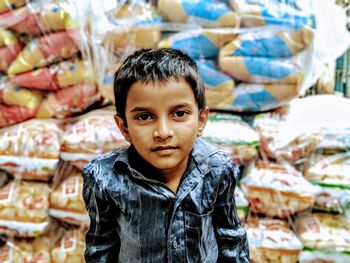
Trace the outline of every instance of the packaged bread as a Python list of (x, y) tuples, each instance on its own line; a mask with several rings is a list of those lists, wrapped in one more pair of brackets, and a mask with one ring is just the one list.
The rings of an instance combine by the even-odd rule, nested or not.
[(230, 0), (231, 5), (238, 14), (241, 20), (241, 25), (244, 27), (252, 27), (268, 25), (275, 26), (283, 26), (294, 29), (299, 29), (305, 27), (312, 27), (314, 24), (314, 18), (310, 11), (307, 8), (298, 6), (298, 5), (295, 1), (289, 2), (268, 1), (250, 0)]
[(183, 23), (191, 23), (200, 25), (206, 27), (239, 27), (239, 18), (237, 14), (231, 9), (229, 5), (220, 1), (214, 0), (197, 0), (193, 1), (179, 0), (158, 0), (157, 5), (159, 12), (167, 19), (172, 22)]
[(11, 181), (0, 189), (0, 233), (10, 236), (23, 237), (34, 237), (43, 234), (46, 230), (49, 224), (49, 217), (48, 213), (49, 203), (48, 201), (49, 197), (49, 187), (44, 183), (17, 181)]
[(257, 162), (256, 164), (249, 167), (246, 175), (240, 182), (243, 190), (253, 212), (281, 218), (284, 218), (289, 216), (312, 208), (315, 201), (315, 196), (319, 190), (318, 188), (307, 181), (300, 172), (299, 172), (291, 166), (287, 164), (282, 165), (273, 163)]
[(350, 189), (344, 189), (340, 187), (329, 187), (321, 186), (319, 191), (316, 196), (315, 200), (315, 204), (313, 209), (314, 211), (329, 212), (345, 214), (348, 206), (349, 208), (350, 206)]
[(31, 36), (40, 35), (45, 33), (56, 32), (65, 30), (68, 25), (71, 24), (70, 19), (71, 21), (70, 13), (66, 9), (62, 3), (61, 4), (53, 1), (48, 1), (44, 2), (34, 2), (26, 6), (25, 14), (17, 23), (13, 24), (10, 28), (15, 31), (19, 33), (31, 35)]
[(350, 242), (349, 238), (350, 234), (350, 226), (347, 220), (343, 215), (339, 215), (327, 213), (312, 213), (302, 216), (298, 217), (296, 221), (296, 230), (299, 237), (304, 246), (310, 249), (314, 249), (330, 251), (337, 252), (345, 252), (349, 253), (350, 249)]
[(112, 150), (118, 148), (128, 145), (123, 136), (117, 127), (114, 120), (114, 110), (102, 109), (92, 111), (84, 115), (80, 116), (77, 122), (67, 128), (64, 136), (60, 155), (63, 160), (70, 162), (80, 169), (98, 155)]
[(218, 57), (220, 48), (224, 46), (228, 42), (233, 39), (235, 35), (233, 33), (217, 30), (197, 29), (195, 30), (190, 30), (184, 31), (171, 35), (167, 38), (163, 39), (158, 45), (158, 47), (163, 48), (167, 48), (169, 47), (181, 50), (190, 56), (194, 59), (212, 59)]
[(235, 202), (238, 216), (241, 221), (244, 221), (248, 212), (248, 209), (249, 205), (248, 201), (245, 197), (243, 192), (240, 187), (236, 186), (234, 196), (235, 194)]
[(51, 251), (52, 263), (68, 263), (72, 262), (77, 263), (85, 263), (84, 252), (86, 247), (85, 240), (85, 231), (80, 229), (72, 229), (67, 231), (61, 239), (57, 241), (55, 247)]
[(4, 13), (4, 12), (18, 8), (25, 5), (28, 2), (25, 0), (0, 0), (0, 13)]
[(234, 88), (234, 82), (232, 78), (226, 75), (219, 70), (217, 64), (212, 60), (195, 60), (198, 67), (204, 83), (206, 91), (206, 97), (207, 103), (210, 108), (213, 108), (218, 105), (223, 101), (228, 99), (228, 98), (232, 97), (232, 93)]
[(309, 45), (314, 34), (309, 30), (297, 31), (280, 31), (262, 30), (260, 31), (249, 32), (237, 34), (235, 39), (226, 44), (220, 51), (221, 56), (237, 56), (260, 57), (289, 57), (299, 52)]
[(297, 263), (299, 255), (303, 248), (303, 246), (295, 234), (290, 228), (288, 224), (284, 221), (276, 219), (271, 219), (267, 218), (263, 219), (256, 218), (252, 218), (245, 224), (249, 245), (251, 263), (265, 263), (272, 262)]
[(61, 62), (53, 65), (49, 67), (45, 67), (35, 70), (12, 76), (10, 80), (13, 83), (19, 86), (29, 88), (44, 90), (57, 90), (62, 88), (66, 88), (75, 85), (85, 83), (94, 83), (95, 81), (94, 74), (91, 65), (88, 61), (81, 60), (75, 59), (77, 60), (65, 61)]
[(0, 28), (0, 58), (1, 56), (0, 65), (0, 71), (5, 72), (7, 72), (8, 67), (9, 67), (12, 62), (17, 56), (21, 50), (23, 48), (22, 47), (16, 36), (10, 31), (2, 28)]
[(82, 195), (83, 181), (81, 174), (82, 173), (78, 171), (72, 174), (71, 174), (64, 179), (54, 191), (50, 193), (49, 204), (49, 215), (56, 218), (61, 220), (70, 224), (76, 225), (89, 226), (89, 218)]
[(53, 219), (47, 230), (44, 234), (34, 238), (21, 238), (11, 237), (7, 238), (5, 246), (0, 247), (0, 262), (5, 263), (19, 262), (20, 263), (51, 263), (51, 250), (56, 242), (62, 237), (65, 232), (64, 228), (55, 221)]
[(74, 85), (67, 88), (49, 92), (46, 97), (41, 104), (36, 114), (36, 118), (65, 118), (71, 116), (75, 113), (79, 113), (85, 110), (91, 105), (99, 100), (99, 96), (98, 92), (97, 87), (94, 83), (83, 83), (81, 84)]
[(292, 163), (295, 163), (309, 156), (316, 148), (321, 139), (319, 130), (319, 126), (315, 124), (315, 120), (318, 118), (315, 114), (308, 99), (298, 99), (290, 102), (288, 106), (282, 107), (271, 112), (263, 113), (256, 115), (253, 122), (253, 126), (259, 133), (263, 142), (260, 147), (267, 156), (274, 159), (281, 159), (286, 160)]
[(9, 127), (0, 130), (0, 168), (18, 178), (27, 179), (31, 180), (31, 179), (47, 181), (51, 178), (59, 160), (59, 151), (63, 132), (59, 127), (55, 121), (47, 119), (45, 120), (36, 120), (34, 119)]
[(28, 89), (19, 87), (13, 84), (5, 77), (0, 77), (0, 103), (3, 103), (7, 105), (12, 105), (19, 106), (32, 109), (34, 108), (38, 108), (41, 102), (43, 94), (39, 91), (33, 90)]
[(293, 99), (297, 97), (300, 89), (297, 84), (285, 84), (281, 83), (271, 84), (267, 84), (245, 83), (242, 82), (236, 85), (231, 95), (228, 96), (220, 102), (215, 105), (211, 105), (211, 109), (223, 110), (227, 110), (235, 112), (260, 112), (275, 109), (279, 107), (283, 106), (287, 104)]
[(109, 24), (104, 25), (108, 28), (103, 40), (103, 44), (109, 51), (115, 51), (119, 49), (136, 48), (154, 48), (160, 39), (160, 17), (151, 5), (147, 3), (138, 2), (134, 1), (133, 3), (125, 2), (115, 8), (106, 14), (109, 22)]
[(299, 66), (290, 58), (271, 58), (267, 57), (245, 56), (226, 56), (220, 52), (219, 61), (220, 68), (226, 73), (238, 80), (251, 83), (275, 83), (296, 84), (300, 84), (303, 79), (304, 74), (303, 69)]
[(257, 157), (257, 151), (259, 144), (260, 139), (258, 133), (254, 131), (254, 129), (242, 120), (240, 117), (229, 114), (219, 113), (211, 113), (209, 117), (203, 137), (210, 142), (220, 149), (228, 153), (237, 163), (242, 164), (246, 163), (251, 160)]
[(316, 156), (309, 159), (309, 163), (307, 168), (304, 173), (305, 178), (314, 183), (319, 184), (324, 186), (339, 187), (346, 188), (350, 188), (350, 152), (346, 152), (327, 156), (323, 155)]
[(25, 121), (34, 117), (38, 109), (39, 108), (29, 108), (18, 106), (12, 106), (4, 104), (0, 104), (0, 128), (6, 127)]
[(302, 251), (299, 256), (299, 263), (345, 263), (350, 262), (350, 255), (347, 253), (340, 253), (328, 251), (322, 251), (316, 250), (314, 251)]
[(47, 34), (31, 40), (18, 55), (16, 59), (12, 63), (9, 68), (7, 73), (10, 76), (29, 71), (32, 71), (33, 69), (43, 67), (63, 59), (68, 59), (70, 58), (79, 51), (79, 42), (78, 31), (74, 29), (53, 33)]

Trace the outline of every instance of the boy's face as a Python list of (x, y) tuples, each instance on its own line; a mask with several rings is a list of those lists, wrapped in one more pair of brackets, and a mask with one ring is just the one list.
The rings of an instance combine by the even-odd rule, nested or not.
[(194, 144), (196, 137), (202, 135), (203, 130), (208, 118), (208, 107), (200, 114), (192, 89), (185, 81), (171, 81), (166, 83), (160, 82), (152, 83), (145, 83), (137, 82), (132, 85), (127, 96), (125, 114), (127, 125), (120, 117), (116, 116), (116, 122), (123, 134), (126, 140), (133, 144), (139, 154), (150, 164), (164, 174), (186, 170), (188, 158)]

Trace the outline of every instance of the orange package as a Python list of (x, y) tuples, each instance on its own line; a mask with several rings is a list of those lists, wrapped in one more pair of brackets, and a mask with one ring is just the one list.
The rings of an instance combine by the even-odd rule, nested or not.
[(43, 90), (56, 90), (61, 88), (65, 88), (74, 85), (84, 83), (94, 83), (94, 75), (88, 61), (75, 60), (73, 61), (65, 61), (55, 65), (16, 75), (11, 77), (10, 81), (15, 84), (22, 87), (38, 89)]
[(8, 75), (14, 75), (25, 72), (33, 70), (34, 68), (43, 67), (60, 60), (70, 58), (79, 51), (79, 42), (78, 31), (74, 29), (70, 30), (48, 34), (31, 40), (18, 55), (16, 59), (13, 61), (8, 70)]
[(37, 108), (29, 108), (18, 106), (11, 106), (3, 104), (0, 104), (0, 128), (6, 127), (14, 124), (19, 123), (32, 118), (34, 117), (37, 111)]
[(62, 6), (57, 3), (52, 3), (44, 4), (41, 2), (33, 2), (30, 6), (26, 7), (25, 14), (23, 15), (21, 20), (10, 27), (14, 31), (31, 35), (39, 35), (43, 33), (54, 32), (65, 30), (70, 23), (70, 18), (69, 14)]
[(50, 92), (47, 97), (42, 103), (36, 115), (37, 118), (47, 118), (51, 117), (62, 118), (68, 117), (76, 113), (81, 112), (98, 100), (97, 88), (95, 84), (89, 84), (84, 83), (82, 84), (74, 85), (74, 86), (54, 92)]

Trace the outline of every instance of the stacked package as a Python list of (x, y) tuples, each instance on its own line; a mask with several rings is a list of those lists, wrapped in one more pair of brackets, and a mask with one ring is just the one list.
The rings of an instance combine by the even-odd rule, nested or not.
[[(22, 94), (10, 100), (1, 95), (0, 104), (1, 110), (0, 127), (4, 127), (33, 118), (63, 118), (82, 111), (99, 99), (94, 78), (93, 68), (87, 52), (84, 21), (77, 14), (78, 9), (77, 5), (71, 2), (62, 0), (63, 1), (35, 1), (31, 2), (23, 1), (19, 4), (11, 4), (5, 0), (3, 6), (9, 5), (0, 14), (0, 44), (2, 57), (0, 70), (6, 77), (1, 81), (1, 93), (15, 89)], [(37, 99), (28, 104), (28, 98), (31, 95)]]
[[(350, 100), (334, 95), (318, 95), (292, 101), (289, 106), (270, 112), (256, 115), (253, 125), (259, 133), (261, 137), (260, 153), (264, 163), (269, 162), (282, 164), (286, 171), (276, 170), (276, 167), (269, 171), (269, 175), (264, 171), (265, 180), (261, 171), (261, 164), (257, 167), (253, 167), (241, 181), (246, 196), (250, 203), (250, 213), (259, 214), (287, 219), (295, 233), (304, 247), (299, 256), (299, 262), (323, 262), (326, 258), (328, 262), (345, 262), (349, 261), (348, 239), (350, 226), (349, 213), (350, 202), (349, 173), (349, 143), (350, 135), (349, 123), (345, 121), (350, 110)], [(296, 184), (296, 180), (290, 177), (291, 170), (298, 174), (298, 180), (303, 180), (303, 185)], [(299, 193), (300, 203), (293, 199), (294, 193)], [(270, 188), (268, 193), (256, 193), (263, 188)], [(276, 172), (280, 173), (282, 176), (278, 177)], [(289, 189), (290, 194), (285, 190)], [(278, 191), (278, 195), (274, 194)]]

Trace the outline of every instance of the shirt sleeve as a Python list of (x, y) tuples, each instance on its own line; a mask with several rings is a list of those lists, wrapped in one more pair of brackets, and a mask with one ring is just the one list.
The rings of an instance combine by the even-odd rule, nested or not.
[(246, 232), (240, 223), (237, 213), (234, 195), (234, 191), (236, 183), (236, 178), (238, 171), (237, 166), (230, 160), (229, 160), (224, 170), (223, 179), (218, 194), (217, 201), (214, 208), (213, 215), (213, 222), (219, 249), (219, 255), (218, 262), (242, 262), (246, 263), (250, 262), (248, 243)]
[(120, 240), (115, 225), (117, 221), (118, 212), (114, 203), (109, 201), (101, 192), (95, 184), (91, 187), (91, 181), (92, 175), (90, 169), (85, 168), (83, 174), (84, 178), (83, 193), (83, 197), (90, 219), (90, 226), (86, 236), (86, 242), (85, 259), (87, 263), (92, 262), (106, 263), (109, 262), (118, 262), (118, 257), (120, 245)]

